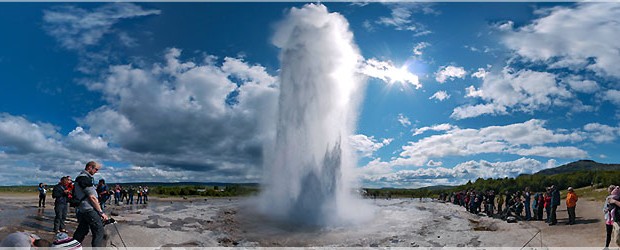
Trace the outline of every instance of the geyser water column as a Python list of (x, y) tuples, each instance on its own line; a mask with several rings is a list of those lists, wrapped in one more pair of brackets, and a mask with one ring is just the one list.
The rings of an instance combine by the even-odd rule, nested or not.
[(351, 185), (354, 178), (352, 174), (356, 159), (350, 147), (349, 138), (355, 127), (358, 107), (364, 89), (365, 79), (356, 73), (363, 59), (353, 41), (353, 34), (349, 31), (346, 19), (338, 13), (329, 13), (324, 5), (309, 4), (300, 9), (292, 8), (285, 19), (277, 27), (273, 42), (281, 51), (279, 56), (281, 64), (279, 105), (276, 136), (274, 145), (266, 148), (264, 165), (265, 175), (261, 197), (261, 207), (263, 212), (274, 217), (298, 224), (315, 225), (338, 225), (354, 222), (368, 216), (360, 200), (353, 196)]

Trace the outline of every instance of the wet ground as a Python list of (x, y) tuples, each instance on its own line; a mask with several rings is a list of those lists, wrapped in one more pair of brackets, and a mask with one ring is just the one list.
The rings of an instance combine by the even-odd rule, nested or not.
[[(324, 246), (331, 247), (472, 247), (521, 247), (531, 239), (535, 238), (528, 246), (536, 247), (542, 245), (559, 244), (567, 239), (545, 243), (535, 235), (543, 229), (546, 239), (552, 239), (553, 235), (564, 232), (567, 228), (551, 231), (537, 222), (521, 222), (510, 224), (500, 220), (470, 214), (460, 207), (449, 204), (427, 200), (396, 199), (390, 200), (364, 200), (376, 209), (374, 215), (362, 224), (333, 227), (308, 227), (272, 221), (260, 214), (256, 213), (252, 201), (245, 198), (227, 199), (153, 200), (147, 205), (109, 205), (107, 211), (118, 223), (106, 226), (108, 245), (112, 247), (205, 247), (228, 246), (254, 247), (258, 246), (271, 247), (289, 246), (296, 247)], [(52, 239), (53, 207), (42, 209), (36, 208), (36, 196), (32, 199), (0, 197), (0, 239), (14, 231), (26, 231), (36, 233), (47, 239)], [(74, 215), (70, 213), (67, 225), (69, 231), (73, 232), (77, 225)], [(586, 232), (596, 225), (583, 224), (569, 228)], [(84, 246), (89, 246), (90, 239), (86, 238)], [(596, 243), (588, 242), (587, 247)]]

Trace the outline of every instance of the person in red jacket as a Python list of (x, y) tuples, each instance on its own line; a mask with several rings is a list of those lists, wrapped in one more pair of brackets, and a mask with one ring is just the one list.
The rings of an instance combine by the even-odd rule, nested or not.
[(546, 223), (550, 223), (551, 221), (551, 196), (548, 187), (547, 192), (544, 193), (544, 207), (547, 215), (546, 219)]
[(66, 176), (67, 180), (66, 190), (68, 190), (68, 199), (69, 201), (72, 197), (72, 191), (74, 187), (73, 181), (72, 180), (70, 176)]

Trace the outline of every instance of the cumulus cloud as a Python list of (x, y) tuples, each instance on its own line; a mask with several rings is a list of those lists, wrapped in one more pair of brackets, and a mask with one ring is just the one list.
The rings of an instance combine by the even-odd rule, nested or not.
[(435, 99), (441, 101), (443, 101), (450, 98), (450, 95), (445, 91), (438, 91), (430, 97), (428, 98), (431, 99)]
[(609, 90), (607, 90), (601, 93), (602, 99), (603, 100), (608, 101), (616, 105), (620, 105), (620, 92), (619, 90), (611, 89)]
[(503, 39), (504, 44), (520, 56), (529, 61), (550, 65), (551, 68), (588, 69), (603, 77), (620, 77), (620, 45), (616, 41), (615, 34), (620, 33), (620, 26), (616, 20), (620, 14), (620, 6), (611, 2), (583, 2), (570, 6), (564, 6), (538, 10), (540, 17), (529, 24), (516, 29), (509, 27), (505, 27), (506, 33)]
[(585, 125), (583, 130), (587, 136), (591, 138), (594, 142), (599, 143), (606, 143), (614, 141), (620, 134), (620, 128), (602, 124), (598, 123), (590, 123)]
[(518, 123), (502, 126), (491, 126), (478, 129), (464, 129), (448, 124), (443, 124), (419, 129), (415, 131), (414, 136), (430, 130), (435, 131), (448, 131), (442, 134), (437, 134), (429, 136), (403, 146), (399, 157), (386, 163), (387, 166), (423, 166), (430, 159), (452, 156), (466, 156), (490, 153), (509, 154), (527, 156), (539, 156), (559, 158), (583, 158), (589, 156), (585, 150), (570, 146), (553, 146), (548, 144), (579, 142), (587, 138), (578, 131), (569, 132), (551, 130), (544, 127), (545, 121), (533, 119), (522, 123)]
[[(374, 166), (368, 166), (368, 169), (360, 169), (361, 175), (366, 183), (375, 187), (390, 186), (394, 186), (404, 188), (413, 188), (438, 185), (458, 185), (463, 184), (470, 180), (473, 181), (479, 178), (494, 178), (515, 177), (521, 174), (531, 174), (546, 169), (556, 167), (557, 163), (553, 158), (544, 163), (534, 159), (526, 158), (520, 158), (516, 160), (504, 162), (491, 162), (483, 160), (477, 161), (469, 161), (461, 163), (451, 168), (443, 167), (437, 167), (421, 168), (413, 170), (385, 171), (372, 171)], [(434, 161), (429, 161), (429, 164), (437, 165)]]
[(464, 78), (466, 74), (466, 72), (463, 67), (459, 67), (453, 66), (449, 65), (451, 66), (444, 66), (440, 67), (438, 71), (435, 74), (435, 80), (440, 83), (444, 83), (448, 80), (453, 80), (457, 78)]
[(361, 156), (366, 157), (372, 157), (373, 153), (385, 146), (389, 145), (393, 140), (392, 138), (383, 139), (380, 141), (376, 140), (373, 135), (369, 137), (362, 134), (360, 134), (350, 136), (350, 142), (353, 148), (360, 153)]
[(8, 184), (21, 185), (30, 185), (34, 183), (43, 182), (52, 184), (58, 182), (58, 177), (68, 175), (76, 175), (88, 160), (112, 159), (118, 150), (107, 147), (107, 143), (96, 137), (89, 134), (79, 127), (66, 135), (61, 134), (58, 127), (48, 123), (32, 122), (24, 117), (1, 113), (0, 118), (0, 174), (0, 182)]
[(566, 87), (557, 81), (555, 75), (547, 72), (540, 72), (524, 69), (517, 71), (506, 66), (501, 73), (489, 74), (485, 77), (481, 88), (477, 91), (473, 88), (469, 88), (467, 96), (475, 96), (480, 97), (488, 103), (481, 104), (460, 106), (454, 109), (451, 118), (457, 119), (461, 119), (479, 116), (485, 114), (506, 114), (509, 108), (518, 111), (530, 112), (554, 105), (561, 106), (568, 106), (567, 100), (575, 97)]
[(566, 83), (572, 89), (578, 92), (587, 93), (593, 93), (597, 92), (600, 88), (598, 83), (592, 80), (581, 79), (583, 78), (579, 76), (571, 76), (561, 80)]
[(408, 83), (417, 89), (423, 87), (419, 80), (419, 77), (408, 70), (406, 66), (400, 67), (400, 68), (393, 65), (392, 61), (380, 61), (376, 59), (372, 58), (367, 60), (361, 71), (362, 74), (372, 77), (377, 78), (389, 84), (400, 83), (404, 85)]
[(472, 73), (471, 77), (482, 79), (484, 79), (488, 73), (484, 68), (478, 68), (478, 70), (476, 72)]
[(444, 164), (440, 161), (437, 161), (429, 160), (426, 165), (427, 166), (434, 167), (438, 167), (443, 165)]
[(472, 97), (474, 98), (479, 97), (483, 97), (483, 95), (482, 91), (477, 89), (472, 85), (471, 85), (464, 90), (466, 90), (466, 94), (465, 97)]
[(407, 127), (411, 125), (411, 123), (408, 117), (407, 117), (402, 114), (398, 114), (398, 118), (397, 118), (400, 124), (404, 126), (405, 127)]
[(276, 78), (268, 74), (262, 66), (249, 64), (238, 58), (225, 57), (220, 65), (214, 63), (212, 59), (199, 62), (178, 60), (181, 53), (179, 49), (172, 48), (167, 51), (164, 63), (156, 63), (150, 66), (139, 67), (132, 65), (113, 65), (101, 80), (85, 83), (89, 89), (100, 92), (109, 104), (91, 112), (81, 121), (83, 127), (88, 127), (92, 133), (101, 135), (103, 139), (126, 150), (125, 160), (137, 166), (164, 166), (181, 170), (206, 172), (218, 177), (231, 176), (244, 180), (246, 174), (256, 175), (261, 162), (263, 143), (273, 135), (278, 90)]

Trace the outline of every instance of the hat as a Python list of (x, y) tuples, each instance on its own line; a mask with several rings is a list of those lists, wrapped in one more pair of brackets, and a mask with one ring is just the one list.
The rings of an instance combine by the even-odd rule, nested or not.
[(65, 240), (69, 238), (68, 234), (64, 232), (60, 232), (56, 234), (54, 238), (54, 241), (60, 241)]
[(568, 187), (568, 191), (573, 191), (573, 188), (572, 187)]

